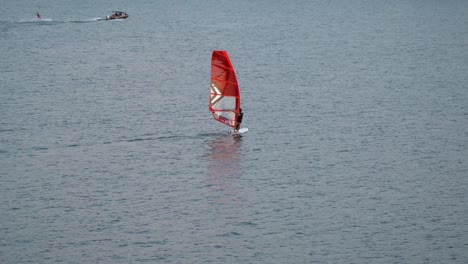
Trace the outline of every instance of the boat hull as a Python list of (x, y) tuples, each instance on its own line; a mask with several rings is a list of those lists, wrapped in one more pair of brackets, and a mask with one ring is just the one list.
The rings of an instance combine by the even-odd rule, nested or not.
[(117, 15), (119, 14), (114, 14), (106, 16), (106, 20), (110, 20), (123, 19), (127, 19), (129, 15), (125, 13), (126, 14)]

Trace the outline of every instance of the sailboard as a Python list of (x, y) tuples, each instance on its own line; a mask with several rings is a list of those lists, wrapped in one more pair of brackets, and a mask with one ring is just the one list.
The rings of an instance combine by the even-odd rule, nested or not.
[(238, 83), (235, 72), (227, 52), (223, 50), (216, 50), (212, 52), (211, 69), (211, 79), (209, 99), (209, 110), (212, 114), (215, 120), (233, 128), (236, 126), (236, 121), (240, 113), (240, 92)]
[(243, 127), (245, 128), (241, 128), (237, 131), (233, 131), (229, 133), (235, 135), (246, 133), (248, 130), (248, 128)]

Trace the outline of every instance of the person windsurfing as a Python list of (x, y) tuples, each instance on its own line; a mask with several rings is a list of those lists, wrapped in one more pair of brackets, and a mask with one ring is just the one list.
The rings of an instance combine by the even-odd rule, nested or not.
[(242, 108), (239, 108), (239, 112), (240, 111), (236, 121), (235, 130), (233, 131), (238, 132), (240, 128), (242, 122), (243, 116)]
[(36, 14), (38, 19), (41, 19), (42, 18), (40, 14), (37, 12)]

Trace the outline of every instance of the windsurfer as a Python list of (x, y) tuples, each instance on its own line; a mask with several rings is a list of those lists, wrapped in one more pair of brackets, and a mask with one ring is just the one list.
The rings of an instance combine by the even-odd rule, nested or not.
[(36, 14), (38, 19), (41, 19), (41, 15), (37, 12)]
[(242, 122), (243, 116), (242, 108), (239, 108), (239, 112), (240, 111), (236, 121), (235, 132), (238, 132), (240, 128)]

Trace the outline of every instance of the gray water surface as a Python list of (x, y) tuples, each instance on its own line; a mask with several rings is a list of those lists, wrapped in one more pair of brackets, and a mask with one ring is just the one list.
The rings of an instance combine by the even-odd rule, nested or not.
[[(0, 263), (427, 263), (468, 263), (468, 161), (468, 1), (332, 1), (168, 1), (83, 1), (1, 1), (4, 15), (0, 21)], [(228, 134), (229, 128), (214, 121), (207, 109), (211, 53), (215, 48), (229, 51), (241, 88), (244, 123), (250, 130), (239, 139)], [(131, 16), (124, 21), (97, 21), (114, 10), (123, 10)], [(45, 18), (41, 22), (35, 18), (36, 10)]]

